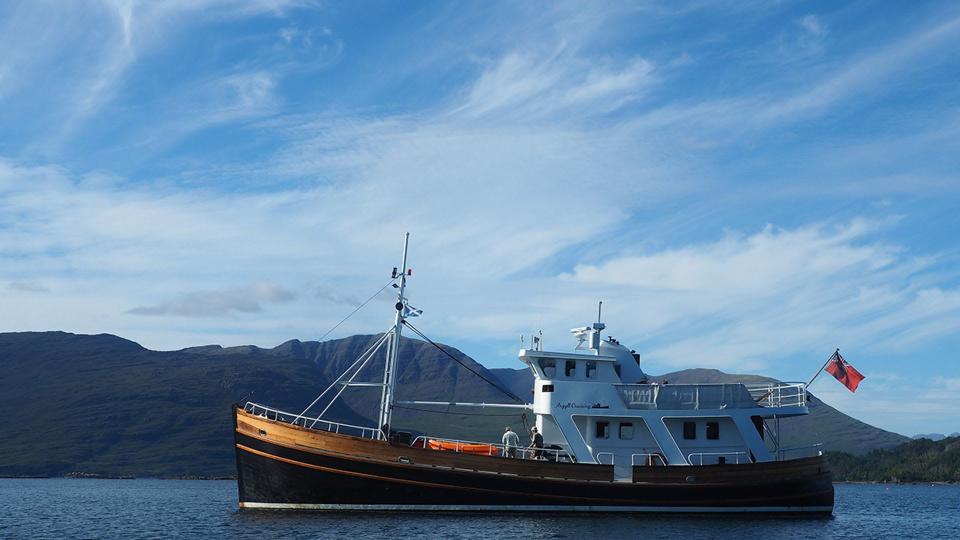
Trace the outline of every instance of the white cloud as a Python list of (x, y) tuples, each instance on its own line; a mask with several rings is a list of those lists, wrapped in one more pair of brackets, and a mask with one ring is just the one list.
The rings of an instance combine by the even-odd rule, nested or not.
[(598, 64), (594, 61), (578, 57), (565, 45), (557, 50), (539, 54), (511, 52), (500, 58), (484, 72), (470, 88), (463, 105), (454, 112), (476, 117), (493, 114), (510, 117), (536, 118), (544, 115), (561, 113), (576, 116), (587, 114), (606, 114), (640, 98), (650, 83), (654, 67), (650, 62), (640, 57), (617, 63), (609, 62)]
[[(637, 128), (645, 130), (679, 130), (696, 133), (702, 138), (731, 142), (747, 135), (761, 134), (786, 125), (818, 118), (838, 105), (856, 100), (861, 104), (868, 98), (886, 94), (886, 83), (900, 76), (913, 65), (919, 65), (925, 62), (942, 62), (944, 57), (934, 54), (943, 47), (955, 46), (960, 36), (960, 16), (940, 21), (932, 26), (922, 26), (859, 54), (842, 56), (840, 60), (823, 61), (780, 74), (779, 84), (763, 85), (757, 90), (688, 102), (674, 100), (645, 112), (630, 122)], [(806, 49), (822, 46), (818, 42), (801, 44)], [(813, 26), (809, 19), (802, 27)]]
[(821, 225), (790, 231), (779, 230), (769, 225), (760, 233), (748, 236), (730, 234), (716, 243), (670, 250), (648, 256), (622, 257), (607, 262), (601, 266), (581, 265), (575, 268), (573, 278), (580, 281), (703, 293), (719, 290), (730, 295), (752, 292), (763, 294), (814, 278), (820, 279), (852, 269), (859, 271), (875, 271), (891, 264), (896, 248), (879, 245), (858, 246), (850, 242), (870, 231), (872, 224), (859, 221), (831, 231)]
[(828, 31), (827, 27), (823, 24), (817, 16), (813, 14), (807, 14), (800, 18), (797, 22), (806, 32), (815, 36), (824, 36)]
[(960, 406), (960, 380), (938, 376), (930, 377), (924, 374), (916, 373), (909, 377), (890, 380), (868, 372), (867, 377), (860, 385), (856, 393), (852, 393), (827, 375), (821, 376), (812, 388), (813, 393), (831, 405), (860, 420), (908, 436), (937, 431), (947, 433), (960, 431), (960, 422), (955, 414)]
[[(883, 226), (873, 222), (857, 220), (843, 226), (813, 225), (793, 230), (781, 230), (770, 227), (750, 236), (731, 234), (716, 242), (651, 253), (616, 257), (598, 265), (579, 265), (565, 279), (596, 290), (606, 290), (645, 308), (631, 316), (634, 338), (643, 338), (654, 346), (647, 356), (660, 365), (690, 367), (708, 365), (727, 368), (764, 367), (771, 359), (800, 352), (815, 354), (837, 344), (864, 350), (881, 350), (896, 341), (901, 348), (947, 335), (960, 324), (960, 291), (938, 289), (913, 278), (935, 261), (907, 256), (898, 246), (868, 240)], [(613, 305), (610, 315), (627, 318), (626, 308)]]
[(871, 92), (884, 80), (900, 73), (907, 63), (922, 54), (951, 41), (955, 41), (960, 34), (960, 16), (943, 22), (932, 28), (926, 28), (907, 36), (891, 45), (851, 63), (845, 63), (828, 76), (797, 94), (770, 104), (756, 118), (762, 122), (786, 121), (818, 114), (839, 100), (855, 97), (863, 97), (866, 93)]
[[(123, 0), (105, 1), (58, 5), (54, 11), (46, 4), (25, 2), (13, 7), (12, 14), (0, 22), (0, 48), (8, 52), (0, 61), (0, 97), (12, 94), (40, 106), (32, 118), (31, 130), (46, 129), (45, 136), (29, 145), (29, 152), (52, 155), (61, 153), (65, 145), (108, 110), (129, 115), (129, 110), (108, 109), (122, 92), (139, 60), (161, 50), (203, 22), (230, 20), (256, 16), (282, 17), (291, 9), (316, 6), (314, 2), (276, 1), (203, 0), (184, 2), (138, 2)], [(271, 75), (265, 75), (266, 67), (253, 66), (248, 73), (238, 72), (235, 89), (242, 103), (261, 99), (269, 87)], [(275, 66), (278, 71), (288, 71), (293, 67), (302, 67), (304, 62)], [(324, 64), (340, 53), (338, 49), (325, 55)], [(223, 78), (225, 74), (219, 72), (211, 77)]]
[[(479, 73), (450, 102), (418, 113), (386, 115), (333, 114), (275, 116), (275, 94), (279, 80), (266, 70), (219, 74), (184, 87), (170, 101), (169, 125), (154, 126), (171, 141), (213, 122), (273, 116), (255, 127), (282, 142), (281, 151), (243, 172), (258, 179), (310, 178), (305, 187), (253, 192), (84, 183), (56, 167), (0, 166), (0, 208), (20, 217), (17, 227), (0, 229), (0, 244), (15, 253), (5, 267), (15, 280), (30, 269), (47, 281), (72, 275), (98, 282), (96, 296), (113, 295), (113, 301), (86, 299), (114, 319), (112, 329), (149, 344), (207, 342), (219, 329), (146, 328), (123, 314), (135, 306), (162, 313), (196, 313), (191, 306), (216, 299), (184, 295), (196, 290), (222, 291), (222, 283), (275, 282), (289, 291), (316, 288), (315, 274), (352, 296), (380, 286), (379, 279), (357, 278), (396, 265), (397, 241), (405, 230), (413, 231), (417, 302), (433, 318), (422, 323), (450, 337), (498, 339), (541, 325), (555, 343), (603, 297), (623, 339), (648, 349), (647, 357), (660, 366), (764, 367), (769, 357), (810, 350), (841, 335), (864, 344), (895, 327), (922, 341), (941, 337), (957, 319), (951, 288), (914, 285), (909, 278), (930, 263), (904, 255), (902, 246), (871, 240), (882, 224), (857, 220), (840, 227), (815, 223), (790, 229), (770, 227), (753, 234), (731, 233), (718, 241), (654, 250), (624, 243), (615, 236), (663, 201), (693, 192), (695, 160), (675, 159), (674, 143), (648, 115), (631, 124), (634, 113), (606, 122), (604, 116), (636, 102), (659, 84), (652, 62), (639, 55), (602, 58), (587, 52), (600, 24), (551, 38), (552, 48), (517, 46), (487, 57)], [(256, 336), (276, 341), (309, 336), (342, 313), (317, 313), (316, 306), (293, 300), (266, 313)], [(748, 97), (687, 107), (680, 116), (697, 119), (723, 108), (714, 127), (736, 131)], [(337, 304), (340, 294), (320, 298)], [(939, 317), (923, 315), (933, 305)], [(243, 311), (225, 306), (219, 314)], [(556, 267), (570, 270), (556, 278)]]
[(293, 39), (299, 34), (299, 30), (295, 27), (286, 27), (281, 29), (280, 33), (281, 37), (284, 41), (288, 45), (292, 43)]
[(49, 288), (37, 282), (10, 282), (8, 285), (8, 289), (15, 291), (39, 293), (45, 293), (50, 292)]
[[(281, 19), (263, 33), (238, 65), (220, 65), (193, 78), (179, 79), (125, 122), (142, 125), (96, 151), (130, 156), (152, 164), (180, 159), (173, 144), (210, 126), (237, 125), (244, 144), (263, 138), (275, 141), (262, 160), (179, 165), (170, 183), (122, 178), (111, 159), (91, 160), (100, 171), (33, 164), (41, 160), (18, 156), (0, 165), (0, 279), (9, 283), (41, 283), (57, 294), (32, 294), (7, 286), (0, 322), (7, 329), (51, 329), (118, 333), (152, 347), (175, 348), (207, 342), (272, 346), (293, 337), (314, 339), (385, 282), (405, 230), (413, 232), (411, 299), (427, 313), (418, 325), (431, 336), (503, 350), (519, 333), (544, 328), (549, 348), (572, 346), (566, 329), (591, 321), (602, 298), (610, 331), (642, 352), (652, 372), (705, 364), (735, 370), (807, 374), (806, 367), (784, 366), (787, 357), (820, 357), (836, 346), (866, 352), (935, 343), (958, 331), (960, 294), (933, 258), (918, 258), (905, 242), (890, 241), (891, 222), (855, 219), (844, 224), (788, 220), (766, 227), (750, 220), (721, 236), (715, 215), (754, 196), (791, 200), (822, 191), (808, 164), (795, 173), (804, 181), (756, 188), (755, 174), (724, 183), (723, 143), (817, 117), (870, 91), (883, 92), (903, 69), (956, 41), (956, 19), (804, 66), (777, 71), (769, 81), (737, 91), (711, 72), (741, 74), (714, 34), (678, 48), (661, 45), (660, 29), (672, 26), (670, 7), (609, 4), (586, 10), (574, 3), (516, 8), (522, 17), (487, 11), (481, 25), (468, 10), (447, 9), (423, 31), (402, 33), (429, 42), (413, 53), (392, 43), (366, 65), (346, 56), (334, 29)], [(0, 98), (26, 87), (78, 88), (79, 105), (105, 123), (114, 119), (104, 112), (135, 63), (205, 22), (289, 10), (271, 2), (121, 4), (108, 16), (107, 38), (67, 55), (94, 58), (87, 68), (45, 86), (22, 68), (59, 61), (70, 42), (51, 29), (28, 54), (1, 33)], [(370, 94), (396, 96), (393, 86), (426, 74), (449, 85), (403, 103), (355, 110), (293, 110), (285, 100), (289, 73), (302, 73), (349, 60), (356, 88), (382, 85)], [(909, 148), (949, 151), (956, 125), (931, 138), (847, 141), (824, 140), (854, 160), (884, 171)], [(828, 182), (842, 196), (914, 193), (921, 180), (910, 170), (884, 181), (871, 174)], [(791, 41), (800, 33), (816, 45), (840, 38), (841, 30), (813, 16), (786, 20)], [(343, 334), (381, 330), (390, 319), (385, 300), (360, 313), (340, 330)], [(736, 162), (778, 158), (791, 147), (769, 150), (766, 142), (735, 157)], [(702, 74), (709, 99), (688, 98), (688, 77)], [(952, 186), (947, 174), (928, 190)], [(764, 212), (762, 219), (777, 222), (785, 213)], [(339, 98), (365, 107), (364, 95)], [(643, 33), (656, 37), (642, 46), (633, 41)], [(705, 222), (678, 233), (674, 224)], [(737, 16), (756, 17), (754, 5)], [(52, 106), (57, 121), (70, 115)], [(642, 25), (627, 15), (641, 10)]]
[(264, 282), (238, 288), (209, 291), (198, 291), (185, 294), (174, 300), (154, 305), (134, 307), (127, 312), (136, 315), (195, 317), (215, 317), (232, 315), (238, 313), (256, 313), (262, 311), (262, 303), (281, 303), (293, 301), (297, 295), (276, 284)]
[[(935, 381), (938, 386), (947, 391), (960, 393), (960, 378), (935, 377)], [(960, 395), (957, 395), (958, 399), (960, 399)]]

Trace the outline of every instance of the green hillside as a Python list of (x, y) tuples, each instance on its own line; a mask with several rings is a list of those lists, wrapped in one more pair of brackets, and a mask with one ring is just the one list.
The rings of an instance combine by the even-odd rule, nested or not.
[[(151, 351), (112, 335), (76, 335), (59, 332), (0, 334), (0, 389), (8, 422), (0, 446), (0, 475), (60, 475), (77, 472), (105, 475), (169, 476), (218, 476), (234, 474), (230, 404), (243, 399), (264, 402), (281, 409), (299, 412), (370, 344), (376, 336), (359, 336), (320, 343), (288, 342), (274, 349), (202, 347), (172, 352)], [(415, 339), (402, 341), (398, 399), (464, 399), (482, 401), (502, 401), (502, 395), (428, 345)], [(345, 422), (371, 424), (364, 417), (374, 416), (376, 390), (359, 390), (346, 393), (345, 404), (333, 408), (328, 416)], [(502, 427), (484, 425), (482, 417), (451, 416), (451, 428), (442, 434), (466, 437), (473, 429), (488, 437), (497, 436)], [(437, 432), (436, 415), (399, 410), (394, 420), (397, 427)], [(373, 363), (364, 372), (369, 380), (382, 374), (382, 361)], [(455, 349), (447, 349), (477, 370), (486, 371)]]
[(858, 456), (845, 453), (830, 454), (830, 462), (836, 481), (907, 482), (960, 482), (960, 437), (951, 437), (938, 441), (923, 439), (914, 440), (892, 449), (877, 450)]

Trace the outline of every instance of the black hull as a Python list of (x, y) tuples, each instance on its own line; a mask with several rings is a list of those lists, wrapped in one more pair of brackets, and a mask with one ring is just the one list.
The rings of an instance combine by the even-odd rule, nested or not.
[(833, 487), (828, 470), (810, 477), (758, 482), (697, 483), (695, 479), (687, 482), (639, 483), (559, 480), (462, 470), (433, 466), (416, 466), (300, 450), (236, 432), (239, 498), (242, 508), (311, 509), (454, 510), (694, 512), (832, 513)]

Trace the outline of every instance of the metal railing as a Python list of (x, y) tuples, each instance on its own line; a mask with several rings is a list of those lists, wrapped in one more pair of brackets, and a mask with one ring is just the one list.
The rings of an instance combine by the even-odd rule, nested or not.
[[(787, 461), (791, 459), (798, 459), (808, 457), (813, 457), (823, 455), (823, 443), (818, 443), (813, 445), (775, 449), (777, 461)], [(788, 458), (788, 454), (792, 456)]]
[(244, 405), (243, 410), (249, 413), (262, 418), (304, 427), (311, 429), (349, 435), (376, 440), (382, 438), (380, 430), (372, 427), (360, 426), (321, 419), (301, 416), (296, 413), (292, 413), (250, 402)]
[[(442, 451), (460, 453), (472, 453), (476, 455), (483, 455), (509, 457), (509, 450), (513, 450), (514, 458), (531, 460), (543, 458), (549, 461), (570, 462), (574, 461), (568, 452), (562, 449), (519, 447), (512, 447), (499, 443), (492, 443), (419, 435), (409, 445), (413, 447), (430, 449), (429, 442), (433, 441), (447, 445), (453, 445), (453, 449), (442, 447), (435, 451)], [(474, 445), (489, 447), (487, 454), (478, 454), (474, 452), (467, 452), (463, 449)]]
[(709, 410), (801, 406), (806, 404), (806, 386), (802, 383), (767, 383), (755, 384), (727, 383), (711, 384), (619, 384), (615, 386), (625, 406), (632, 409), (685, 410)]
[(751, 396), (758, 405), (766, 407), (782, 407), (805, 406), (807, 401), (807, 396), (806, 385), (803, 383), (752, 383), (750, 384), (744, 384)]
[[(742, 463), (750, 463), (749, 455), (745, 452), (694, 452), (687, 455), (687, 460), (690, 465), (703, 465), (703, 458), (706, 456), (715, 456), (719, 459), (720, 457), (733, 456), (734, 458), (734, 464), (741, 464), (741, 455), (743, 458)], [(695, 455), (698, 462), (694, 464)]]
[[(664, 455), (657, 453), (635, 453), (631, 455), (631, 466), (635, 466), (639, 465), (646, 466), (666, 466), (667, 464)], [(637, 464), (637, 458), (639, 457), (643, 458), (641, 463)]]
[[(615, 454), (608, 452), (598, 452), (595, 457), (598, 464), (615, 465)], [(604, 463), (603, 456), (609, 456), (609, 463)]]

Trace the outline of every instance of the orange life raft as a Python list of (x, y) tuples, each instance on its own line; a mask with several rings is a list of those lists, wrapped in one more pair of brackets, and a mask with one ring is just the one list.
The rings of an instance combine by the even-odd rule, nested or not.
[(434, 450), (458, 452), (482, 455), (487, 455), (496, 456), (500, 454), (500, 450), (495, 446), (490, 444), (474, 443), (467, 443), (448, 441), (442, 441), (430, 439), (427, 442), (427, 448)]

